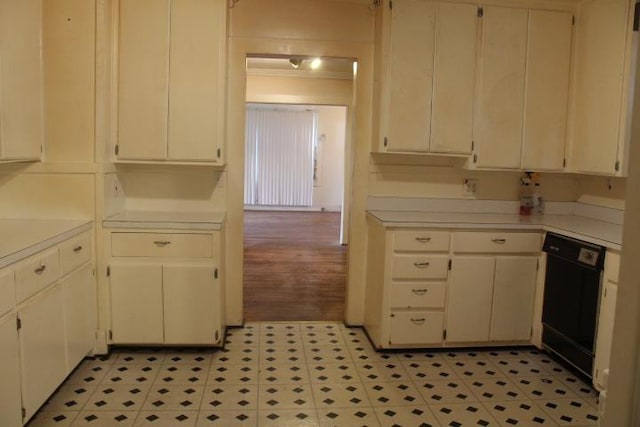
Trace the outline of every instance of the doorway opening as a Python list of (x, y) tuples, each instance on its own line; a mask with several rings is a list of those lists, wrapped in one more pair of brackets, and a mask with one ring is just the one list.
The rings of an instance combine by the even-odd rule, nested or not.
[(345, 189), (349, 185), (351, 120), (353, 95), (354, 60), (338, 58), (323, 58), (321, 66), (313, 70), (310, 57), (260, 57), (247, 57), (247, 86), (245, 127), (244, 296), (243, 306), (245, 321), (292, 321), (343, 320), (345, 311), (346, 265), (349, 193)]

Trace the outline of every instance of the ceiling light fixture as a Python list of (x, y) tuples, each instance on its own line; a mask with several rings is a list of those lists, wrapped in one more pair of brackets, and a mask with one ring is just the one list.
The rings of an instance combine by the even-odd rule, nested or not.
[(294, 69), (298, 69), (301, 64), (303, 60), (304, 59), (300, 58), (291, 57), (290, 59), (289, 57), (289, 62)]
[(311, 63), (310, 66), (312, 70), (318, 69), (322, 64), (322, 59), (320, 58), (314, 58)]

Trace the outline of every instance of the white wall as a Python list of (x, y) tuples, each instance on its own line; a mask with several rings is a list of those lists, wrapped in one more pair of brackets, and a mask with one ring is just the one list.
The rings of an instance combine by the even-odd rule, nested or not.
[(313, 208), (339, 211), (342, 206), (344, 184), (345, 162), (346, 107), (338, 106), (318, 106), (313, 108), (318, 112), (318, 136), (319, 140), (318, 161), (318, 179), (313, 192)]

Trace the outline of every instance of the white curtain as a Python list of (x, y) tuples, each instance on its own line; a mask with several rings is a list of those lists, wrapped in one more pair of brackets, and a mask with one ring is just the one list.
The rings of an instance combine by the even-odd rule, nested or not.
[(282, 110), (248, 107), (246, 114), (245, 185), (245, 205), (280, 206), (311, 206), (313, 187), (313, 145), (315, 140), (317, 115), (315, 111), (297, 110)]

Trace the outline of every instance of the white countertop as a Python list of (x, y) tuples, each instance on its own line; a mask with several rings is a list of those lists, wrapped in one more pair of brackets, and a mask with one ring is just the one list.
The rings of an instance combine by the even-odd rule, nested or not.
[(16, 262), (57, 244), (84, 231), (91, 229), (93, 222), (89, 220), (57, 220), (27, 219), (0, 219), (0, 268)]
[(103, 221), (104, 228), (116, 228), (169, 229), (192, 230), (220, 230), (224, 222), (226, 213), (213, 211), (207, 212), (181, 212), (159, 211), (125, 211), (112, 216)]
[(622, 225), (610, 223), (576, 215), (540, 215), (522, 216), (515, 214), (444, 212), (385, 211), (379, 210), (368, 210), (368, 214), (382, 222), (385, 227), (421, 227), (444, 228), (505, 229), (549, 231), (601, 245), (614, 250), (620, 250), (622, 242)]

